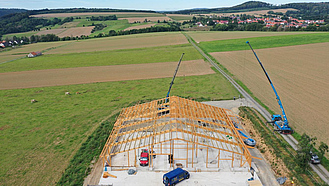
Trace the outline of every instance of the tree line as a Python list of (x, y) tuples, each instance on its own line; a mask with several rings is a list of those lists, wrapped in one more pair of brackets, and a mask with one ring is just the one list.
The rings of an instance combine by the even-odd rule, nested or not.
[(102, 21), (113, 20), (117, 20), (117, 16), (115, 15), (111, 15), (107, 16), (102, 16), (94, 17), (96, 16), (88, 17), (86, 18), (89, 19), (92, 21)]
[(57, 24), (61, 25), (67, 22), (71, 22), (75, 19), (72, 17), (67, 17), (63, 19), (56, 18), (49, 20), (50, 19), (36, 18), (30, 17), (30, 14), (26, 12), (22, 13), (18, 13), (7, 15), (4, 16), (0, 18), (0, 37), (3, 35), (13, 33), (18, 33), (32, 31), (40, 30), (40, 26), (42, 27), (49, 26), (53, 26)]
[(61, 13), (73, 13), (90, 12), (139, 12), (152, 13), (156, 13), (155, 11), (141, 10), (131, 10), (119, 9), (101, 8), (74, 8), (56, 9), (49, 9), (45, 8), (47, 9), (34, 10), (30, 10), (28, 11), (30, 15), (43, 14)]
[(0, 17), (10, 14), (18, 13), (22, 12), (26, 12), (28, 10), (23, 9), (9, 8), (0, 8)]

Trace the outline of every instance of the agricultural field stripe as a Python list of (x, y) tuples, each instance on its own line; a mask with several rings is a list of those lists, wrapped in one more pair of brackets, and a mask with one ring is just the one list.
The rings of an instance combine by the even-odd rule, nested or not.
[(205, 42), (200, 42), (199, 46), (203, 49), (209, 53), (212, 52), (238, 51), (241, 50), (249, 50), (248, 45), (246, 45), (246, 41), (253, 43), (254, 49), (273, 48), (278, 47), (289, 46), (309, 44), (316, 43), (322, 43), (329, 42), (329, 33), (319, 33), (317, 34), (311, 34), (289, 35), (274, 36), (266, 37), (261, 37), (247, 38), (237, 39), (221, 40)]
[[(148, 79), (172, 77), (172, 74), (177, 66), (177, 62), (166, 62), (164, 63), (144, 64), (122, 65), (109, 66), (87, 67), (60, 69), (55, 69), (41, 70), (17, 72), (0, 73), (0, 80), (1, 82), (0, 89), (12, 89), (25, 88), (38, 87), (53, 86), (75, 84), (81, 84), (98, 82), (119, 81), (127, 80)], [(202, 60), (194, 60), (190, 61), (183, 61), (177, 76), (189, 76), (198, 75), (213, 74), (214, 72), (210, 67), (210, 65)]]

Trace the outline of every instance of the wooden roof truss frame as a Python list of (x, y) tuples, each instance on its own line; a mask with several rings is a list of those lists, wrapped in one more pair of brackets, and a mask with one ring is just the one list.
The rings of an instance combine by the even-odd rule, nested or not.
[[(154, 145), (174, 140), (181, 140), (190, 143), (233, 153), (232, 159), (235, 155), (241, 155), (241, 167), (246, 163), (251, 164), (252, 156), (243, 141), (241, 135), (239, 135), (238, 130), (242, 130), (234, 127), (234, 122), (239, 122), (238, 116), (237, 118), (228, 110), (216, 107), (190, 100), (174, 96), (152, 101), (148, 103), (141, 104), (126, 108), (122, 110), (104, 147), (100, 157), (104, 159), (103, 163), (109, 160), (110, 157), (120, 153), (147, 147), (151, 149)], [(207, 140), (195, 140), (201, 138)]]

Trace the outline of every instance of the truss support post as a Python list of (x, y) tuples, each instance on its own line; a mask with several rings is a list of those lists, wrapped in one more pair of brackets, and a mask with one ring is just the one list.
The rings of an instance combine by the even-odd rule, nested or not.
[(128, 168), (130, 166), (130, 162), (129, 151), (127, 152), (128, 162)]
[(206, 168), (208, 168), (208, 149), (210, 148), (207, 147), (206, 162)]
[(186, 155), (186, 168), (188, 168), (188, 143), (187, 141), (186, 152), (187, 150)]
[(218, 150), (218, 167), (219, 169), (220, 156), (220, 150)]
[(134, 153), (135, 157), (134, 162), (134, 166), (137, 167), (136, 163), (137, 163), (136, 149), (134, 149)]

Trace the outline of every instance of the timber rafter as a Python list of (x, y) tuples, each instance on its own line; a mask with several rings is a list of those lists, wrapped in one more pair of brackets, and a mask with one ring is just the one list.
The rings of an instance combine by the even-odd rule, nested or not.
[(252, 157), (238, 132), (239, 129), (235, 128), (234, 123), (238, 122), (238, 118), (228, 110), (204, 104), (194, 101), (174, 96), (157, 100), (123, 109), (117, 120), (100, 156), (106, 161), (108, 161), (108, 157), (116, 154), (147, 147), (153, 149), (154, 145), (163, 143), (177, 139), (184, 141), (188, 143), (207, 147), (229, 152), (234, 154), (243, 156), (246, 161), (250, 165)]

